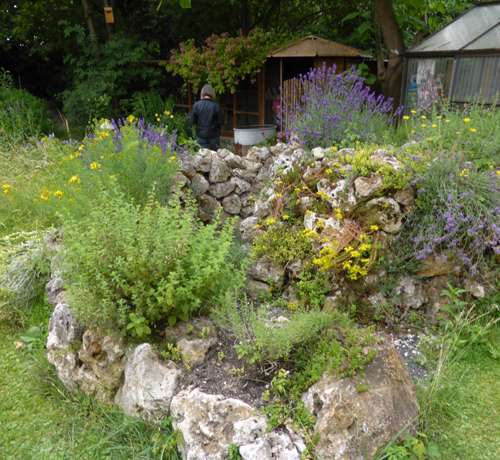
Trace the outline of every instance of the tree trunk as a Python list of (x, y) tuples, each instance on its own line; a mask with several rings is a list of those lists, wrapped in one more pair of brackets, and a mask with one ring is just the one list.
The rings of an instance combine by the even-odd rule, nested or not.
[(393, 104), (395, 108), (399, 106), (400, 102), (401, 83), (403, 67), (403, 55), (406, 49), (402, 33), (395, 15), (392, 0), (374, 0), (382, 34), (389, 54), (389, 58), (387, 66), (378, 76), (384, 96), (393, 98)]
[(95, 49), (96, 53), (98, 52), (98, 43), (97, 45), (95, 30), (91, 14), (91, 12), (89, 8), (87, 0), (82, 0), (82, 5), (88, 28), (90, 37)]

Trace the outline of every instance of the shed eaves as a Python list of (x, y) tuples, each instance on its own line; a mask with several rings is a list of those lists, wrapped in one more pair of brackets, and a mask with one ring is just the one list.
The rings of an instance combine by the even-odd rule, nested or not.
[(282, 57), (351, 57), (372, 58), (371, 56), (360, 50), (344, 45), (317, 37), (311, 35), (290, 43), (279, 49), (269, 54), (268, 57), (273, 57), (277, 58)]

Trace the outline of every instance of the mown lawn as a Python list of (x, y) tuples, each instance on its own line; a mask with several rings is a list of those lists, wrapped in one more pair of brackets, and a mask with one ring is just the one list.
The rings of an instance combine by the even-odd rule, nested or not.
[[(427, 435), (433, 438), (438, 445), (443, 459), (486, 460), (500, 459), (500, 360), (493, 358), (489, 351), (483, 348), (477, 348), (468, 352), (460, 362), (454, 363), (446, 381), (446, 386), (440, 390), (436, 396), (441, 408), (429, 421)], [(498, 336), (493, 339), (498, 341)]]

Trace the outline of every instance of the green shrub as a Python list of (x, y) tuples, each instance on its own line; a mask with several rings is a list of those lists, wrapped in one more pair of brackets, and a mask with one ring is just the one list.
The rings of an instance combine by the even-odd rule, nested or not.
[(237, 269), (227, 263), (233, 236), (232, 220), (217, 231), (218, 219), (213, 225), (203, 226), (196, 217), (196, 208), (191, 201), (183, 209), (176, 198), (163, 207), (151, 199), (143, 208), (128, 202), (118, 193), (105, 192), (94, 203), (89, 216), (83, 219), (66, 221), (64, 228), (65, 254), (64, 269), (74, 313), (85, 325), (109, 328), (125, 328), (129, 323), (130, 313), (134, 313), (136, 320), (142, 317), (155, 328), (158, 323), (167, 320), (171, 326), (179, 319), (187, 320), (190, 315), (219, 300), (229, 286), (241, 286), (244, 278), (244, 267)]
[(25, 141), (30, 138), (37, 137), (43, 134), (48, 134), (53, 133), (56, 127), (52, 121), (50, 115), (45, 106), (45, 101), (34, 96), (24, 89), (18, 89), (6, 86), (0, 85), (0, 135), (7, 137), (10, 141), (15, 140)]

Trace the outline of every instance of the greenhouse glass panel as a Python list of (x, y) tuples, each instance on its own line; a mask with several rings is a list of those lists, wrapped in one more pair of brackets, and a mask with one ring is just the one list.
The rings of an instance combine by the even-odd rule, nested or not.
[(464, 48), (464, 50), (475, 50), (496, 49), (500, 48), (500, 24), (494, 28), (483, 35)]
[(408, 51), (411, 53), (420, 52), (449, 51), (460, 50), (479, 37), (485, 32), (496, 25), (500, 20), (500, 4), (490, 4), (486, 5), (478, 5), (442, 29), (415, 46)]
[(452, 97), (453, 101), (460, 102), (468, 102), (473, 100), (477, 100), (487, 103), (492, 103), (500, 91), (500, 56), (494, 56), (492, 57), (466, 57), (458, 59)]
[(404, 101), (404, 114), (407, 115), (413, 110), (420, 112), (429, 110), (433, 104), (449, 96), (454, 58), (427, 58), (425, 59), (408, 59)]

